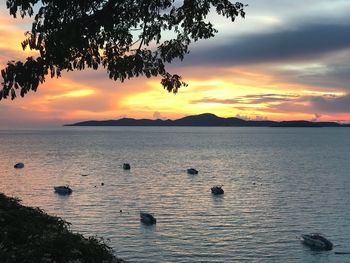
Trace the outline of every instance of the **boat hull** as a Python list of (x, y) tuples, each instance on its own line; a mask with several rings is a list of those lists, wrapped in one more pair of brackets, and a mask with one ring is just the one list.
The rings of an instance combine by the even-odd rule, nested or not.
[(321, 236), (307, 235), (302, 235), (301, 238), (302, 243), (305, 245), (310, 247), (314, 249), (323, 250), (331, 250), (333, 249), (333, 245), (330, 241), (325, 238)]
[(220, 195), (224, 194), (224, 190), (220, 187), (212, 187), (211, 190), (212, 194), (215, 195)]
[(22, 163), (16, 163), (14, 166), (15, 169), (20, 169), (24, 168), (24, 164)]
[(143, 224), (150, 225), (156, 224), (156, 218), (154, 218), (154, 216), (150, 214), (146, 213), (140, 213), (140, 220)]
[(131, 168), (130, 164), (126, 163), (123, 164), (123, 169), (126, 170), (130, 170)]
[(68, 195), (72, 193), (72, 189), (68, 187), (67, 187), (57, 186), (59, 187), (54, 187), (54, 189), (57, 194), (64, 195)]
[(188, 169), (187, 168), (187, 173), (190, 174), (194, 175), (198, 174), (198, 171), (196, 169), (192, 168)]

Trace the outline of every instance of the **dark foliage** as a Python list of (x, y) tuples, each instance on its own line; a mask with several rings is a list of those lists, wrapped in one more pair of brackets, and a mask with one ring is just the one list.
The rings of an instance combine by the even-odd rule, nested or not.
[(98, 69), (100, 66), (106, 69), (111, 79), (122, 81), (142, 75), (147, 77), (162, 76), (161, 84), (170, 92), (176, 93), (181, 86), (187, 86), (179, 75), (169, 73), (165, 68), (165, 64), (177, 59), (182, 60), (189, 51), (190, 42), (213, 37), (217, 31), (207, 17), (212, 10), (232, 21), (239, 16), (244, 17), (244, 6), (241, 2), (232, 3), (228, 0), (185, 0), (181, 1), (169, 0), (39, 0), (6, 0), (7, 6), (12, 16), (17, 17), (34, 16), (31, 32), (26, 33), (27, 38), (22, 43), (23, 49), (28, 48), (39, 51), (40, 56), (36, 58), (30, 57), (24, 62), (10, 61), (5, 69), (1, 71), (3, 80), (0, 92), (0, 99), (10, 97), (14, 99), (18, 90), (22, 97), (31, 90), (36, 91), (40, 83), (44, 83), (46, 75), (60, 77), (62, 71), (82, 70), (86, 68)]
[(112, 263), (125, 262), (114, 257), (111, 249), (101, 240), (92, 237), (86, 238), (79, 234), (73, 234), (69, 229), (69, 223), (58, 217), (49, 216), (38, 208), (23, 207), (17, 199), (7, 197), (0, 193), (0, 261), (4, 263), (9, 262), (23, 262), (27, 263), (50, 262), (64, 263), (69, 262), (89, 262), (93, 263), (98, 262)]

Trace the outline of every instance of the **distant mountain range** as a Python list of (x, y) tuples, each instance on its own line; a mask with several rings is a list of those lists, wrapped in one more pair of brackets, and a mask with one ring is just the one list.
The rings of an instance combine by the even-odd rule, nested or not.
[(313, 122), (301, 120), (291, 121), (280, 121), (282, 122), (263, 120), (245, 120), (233, 117), (226, 118), (222, 118), (210, 113), (206, 113), (204, 114), (194, 115), (174, 120), (169, 119), (165, 120), (158, 119), (154, 120), (148, 119), (142, 119), (124, 118), (116, 120), (105, 120), (99, 121), (93, 120), (80, 122), (72, 124), (66, 124), (63, 126), (184, 126), (211, 127), (350, 127), (350, 124), (342, 124), (335, 122)]

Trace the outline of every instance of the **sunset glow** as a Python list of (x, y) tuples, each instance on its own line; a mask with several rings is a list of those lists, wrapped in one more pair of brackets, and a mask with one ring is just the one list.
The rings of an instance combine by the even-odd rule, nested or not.
[[(18, 98), (14, 101), (4, 100), (0, 102), (0, 127), (25, 126), (29, 125), (58, 126), (64, 123), (92, 119), (114, 119), (123, 117), (144, 118), (177, 118), (189, 115), (210, 112), (222, 117), (240, 117), (250, 119), (293, 120), (350, 121), (350, 65), (350, 39), (343, 35), (350, 27), (347, 16), (342, 10), (350, 8), (350, 4), (344, 1), (315, 1), (309, 6), (301, 7), (287, 1), (282, 1), (269, 8), (265, 7), (262, 1), (248, 1), (247, 18), (230, 24), (222, 18), (212, 18), (220, 31), (216, 38), (200, 42), (192, 46), (191, 52), (183, 62), (170, 65), (170, 72), (181, 74), (189, 86), (181, 89), (176, 95), (167, 93), (160, 84), (160, 79), (138, 78), (121, 83), (110, 80), (103, 68), (72, 73), (62, 72), (63, 77), (50, 79), (40, 86), (36, 94), (32, 92), (24, 98)], [(23, 20), (10, 17), (4, 3), (0, 3), (0, 68), (4, 68), (8, 60), (22, 60), (29, 56), (35, 56), (35, 52), (22, 50), (21, 43), (25, 38), (24, 33), (30, 26), (30, 19)], [(319, 41), (328, 31), (331, 35), (327, 38), (334, 40), (324, 43)], [(329, 13), (329, 20), (322, 19)], [(18, 119), (14, 125), (13, 115)], [(337, 11), (338, 17), (331, 15)]]

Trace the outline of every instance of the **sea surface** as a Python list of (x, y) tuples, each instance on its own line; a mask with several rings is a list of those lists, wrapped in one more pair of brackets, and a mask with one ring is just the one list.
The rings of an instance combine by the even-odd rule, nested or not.
[[(13, 130), (0, 130), (0, 191), (23, 200), (23, 204), (43, 208), (48, 213), (62, 217), (72, 223), (71, 230), (101, 237), (113, 248), (117, 256), (132, 262), (344, 262), (350, 262), (350, 255), (336, 255), (334, 251), (350, 251), (350, 128), (280, 128), (154, 127), (66, 127), (57, 129)], [(322, 232), (336, 245), (333, 251), (314, 251), (301, 244), (297, 237), (308, 232)], [(152, 212), (158, 220), (156, 226), (143, 226), (139, 220), (139, 211)], [(53, 186), (69, 184), (74, 193), (69, 196), (61, 196), (54, 193)], [(213, 196), (209, 189), (214, 185), (223, 185), (224, 196)], [(192, 167), (200, 171), (198, 175), (188, 175), (185, 170)], [(12, 166), (17, 162), (24, 162), (25, 168), (16, 170)], [(131, 163), (131, 171), (124, 171), (121, 166), (125, 162)]]

